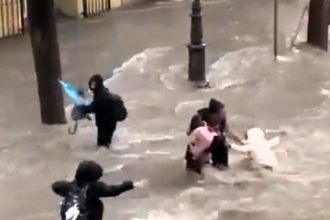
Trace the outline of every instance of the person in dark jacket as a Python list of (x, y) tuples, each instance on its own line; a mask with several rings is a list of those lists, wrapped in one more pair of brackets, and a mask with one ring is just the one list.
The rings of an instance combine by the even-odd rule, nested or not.
[(127, 191), (131, 190), (135, 187), (143, 187), (146, 182), (142, 181), (135, 183), (131, 181), (125, 181), (119, 185), (107, 185), (106, 183), (99, 181), (103, 174), (103, 170), (100, 165), (92, 161), (84, 161), (79, 164), (76, 172), (74, 180), (69, 182), (67, 181), (58, 181), (52, 184), (52, 190), (58, 195), (64, 198), (68, 196), (73, 187), (77, 185), (80, 188), (88, 187), (86, 198), (86, 205), (88, 220), (102, 220), (104, 207), (102, 202), (99, 198), (110, 197), (115, 197)]
[(230, 147), (226, 140), (226, 136), (231, 139), (240, 144), (244, 144), (240, 137), (233, 132), (230, 128), (227, 122), (226, 112), (225, 109), (225, 105), (216, 99), (212, 98), (209, 102), (209, 106), (207, 108), (203, 108), (197, 111), (197, 114), (193, 116), (190, 124), (188, 133), (192, 131), (195, 127), (192, 119), (198, 116), (204, 121), (208, 123), (209, 119), (216, 117), (218, 118), (219, 128), (219, 136), (215, 137), (211, 146), (212, 161), (213, 165), (217, 167), (222, 170), (229, 168), (228, 159), (228, 150)]
[[(103, 78), (99, 75), (95, 75), (90, 78), (89, 83), (89, 89), (93, 92), (94, 96), (93, 101), (89, 106), (84, 107), (86, 113), (94, 113), (95, 115), (96, 125), (98, 129), (97, 132), (97, 144), (99, 147), (102, 146), (109, 148), (110, 144), (111, 144), (113, 135), (116, 129), (118, 121), (125, 120), (127, 113), (122, 101), (121, 97), (115, 94), (110, 92), (103, 84)], [(118, 115), (120, 114), (122, 115), (123, 110), (125, 115), (124, 117), (119, 119)]]

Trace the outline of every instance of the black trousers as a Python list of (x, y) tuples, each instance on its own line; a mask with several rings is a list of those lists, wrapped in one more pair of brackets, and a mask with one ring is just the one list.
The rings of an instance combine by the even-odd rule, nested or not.
[[(208, 150), (211, 154), (212, 163), (214, 166), (218, 166), (229, 167), (229, 160), (228, 153), (230, 146), (227, 142), (225, 137), (221, 136), (216, 136), (213, 141), (209, 149)], [(199, 174), (203, 173), (202, 172), (202, 168), (205, 163), (199, 160), (194, 159), (192, 154), (189, 149), (189, 146), (187, 146), (185, 157), (186, 161), (186, 169), (189, 170), (193, 171)]]
[(212, 161), (214, 166), (221, 165), (227, 167), (228, 167), (229, 164), (228, 151), (230, 147), (226, 140), (226, 138), (222, 136), (219, 136), (215, 137), (211, 145), (210, 149), (212, 156)]
[(186, 163), (186, 170), (189, 170), (195, 172), (199, 174), (202, 174), (202, 170), (203, 164), (200, 160), (196, 159), (194, 159), (193, 155), (190, 151), (189, 149), (189, 145), (188, 144), (186, 151), (185, 157)]
[(112, 142), (112, 138), (115, 131), (116, 130), (117, 122), (113, 122), (113, 123), (108, 124), (105, 126), (99, 126), (97, 132), (97, 145), (100, 147), (105, 146), (103, 147), (107, 147), (108, 149)]

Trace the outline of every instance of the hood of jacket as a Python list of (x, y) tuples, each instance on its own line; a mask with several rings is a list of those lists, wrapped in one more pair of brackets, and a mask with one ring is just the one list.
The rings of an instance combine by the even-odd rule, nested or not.
[(217, 113), (224, 109), (225, 107), (225, 105), (221, 102), (213, 98), (211, 99), (210, 100), (209, 104), (209, 108), (208, 108), (210, 113)]
[(104, 81), (101, 75), (97, 74), (95, 75), (93, 75), (90, 79), (88, 85), (89, 83), (89, 88), (92, 92), (96, 93), (95, 92), (103, 89), (104, 88), (103, 81)]
[(98, 180), (102, 177), (103, 173), (103, 168), (97, 163), (93, 161), (82, 161), (78, 166), (77, 171), (76, 169), (75, 179), (78, 183), (79, 184), (83, 184), (97, 181)]

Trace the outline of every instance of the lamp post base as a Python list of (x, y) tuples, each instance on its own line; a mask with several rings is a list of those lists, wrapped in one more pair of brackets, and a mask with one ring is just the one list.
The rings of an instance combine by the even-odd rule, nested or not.
[(195, 84), (196, 88), (201, 89), (206, 89), (211, 88), (211, 86), (209, 82), (210, 81), (204, 80), (202, 81), (196, 81)]

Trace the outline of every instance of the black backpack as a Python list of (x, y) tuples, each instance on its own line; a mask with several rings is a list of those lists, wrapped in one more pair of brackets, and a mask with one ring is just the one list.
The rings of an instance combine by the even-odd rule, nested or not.
[(89, 185), (86, 186), (82, 188), (79, 187), (76, 182), (73, 182), (72, 186), (69, 192), (67, 197), (61, 202), (60, 207), (60, 211), (61, 219), (64, 220), (88, 220), (87, 199), (87, 191), (89, 187)]
[(127, 110), (124, 104), (124, 102), (121, 97), (117, 96), (113, 98), (114, 106), (113, 112), (114, 118), (118, 121), (123, 121), (127, 118), (128, 114)]

